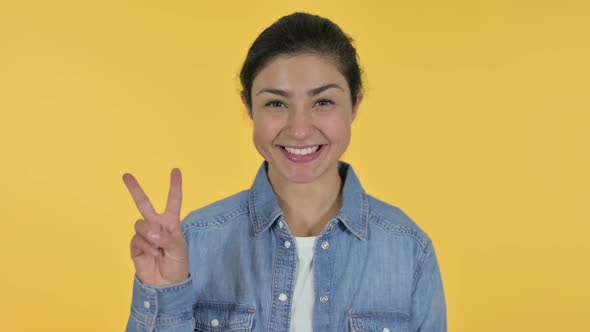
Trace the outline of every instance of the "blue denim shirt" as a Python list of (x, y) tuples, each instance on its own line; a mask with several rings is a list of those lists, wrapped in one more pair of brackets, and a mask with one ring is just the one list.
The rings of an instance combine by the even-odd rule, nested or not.
[[(181, 222), (188, 247), (190, 277), (186, 281), (169, 286), (157, 287), (144, 284), (136, 277), (134, 281), (131, 312), (126, 331), (256, 331), (289, 332), (297, 259), (296, 243), (286, 223), (267, 175), (267, 165), (264, 161), (251, 188), (192, 212)], [(313, 267), (315, 299), (313, 310), (313, 330), (318, 332), (367, 331), (419, 331), (423, 332), (446, 331), (446, 307), (439, 267), (431, 240), (414, 222), (399, 209), (366, 194), (350, 165), (340, 161), (339, 172), (344, 181), (343, 194), (343, 205), (336, 217), (327, 224), (315, 242)]]

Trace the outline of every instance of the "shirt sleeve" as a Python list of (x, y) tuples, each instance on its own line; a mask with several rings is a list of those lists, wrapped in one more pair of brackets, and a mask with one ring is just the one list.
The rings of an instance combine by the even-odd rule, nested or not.
[(158, 331), (165, 332), (169, 331), (188, 332), (194, 332), (194, 324), (193, 305), (196, 298), (191, 275), (187, 280), (174, 284), (166, 286), (152, 286), (141, 282), (136, 275), (134, 281), (131, 311), (126, 330), (128, 332), (145, 332)]
[(416, 272), (417, 278), (414, 289), (413, 298), (413, 323), (415, 328), (411, 331), (424, 332), (447, 332), (447, 321), (445, 297), (443, 287), (439, 266), (435, 252), (430, 241), (428, 246), (424, 251), (422, 256), (421, 263)]

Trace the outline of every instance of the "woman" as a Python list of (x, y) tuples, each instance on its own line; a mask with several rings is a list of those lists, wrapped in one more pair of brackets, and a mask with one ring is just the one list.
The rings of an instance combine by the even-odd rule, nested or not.
[(282, 18), (264, 31), (251, 46), (241, 72), (242, 99), (254, 124), (253, 142), (264, 160), (251, 188), (192, 212), (180, 224), (181, 176), (179, 169), (172, 170), (170, 191), (166, 211), (161, 214), (156, 213), (134, 177), (126, 173), (123, 178), (144, 218), (135, 224), (136, 233), (131, 242), (131, 254), (136, 270), (128, 331), (446, 331), (446, 312), (442, 284), (435, 252), (428, 236), (400, 210), (365, 193), (351, 166), (339, 160), (349, 144), (352, 123), (362, 100), (360, 70), (351, 40), (331, 21), (314, 15), (296, 13)]

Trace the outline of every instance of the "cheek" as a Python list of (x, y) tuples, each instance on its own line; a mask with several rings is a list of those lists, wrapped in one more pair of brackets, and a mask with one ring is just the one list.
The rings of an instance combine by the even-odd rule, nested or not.
[(260, 124), (255, 123), (254, 125), (253, 132), (253, 142), (258, 151), (260, 151), (264, 141), (264, 132), (263, 128), (261, 128)]
[(327, 119), (322, 124), (321, 128), (324, 135), (334, 144), (348, 144), (350, 139), (351, 131), (350, 123), (344, 119), (339, 117), (332, 119)]
[(259, 116), (254, 118), (253, 135), (254, 144), (258, 149), (265, 148), (273, 142), (278, 132), (277, 126), (275, 122), (269, 120), (268, 118)]

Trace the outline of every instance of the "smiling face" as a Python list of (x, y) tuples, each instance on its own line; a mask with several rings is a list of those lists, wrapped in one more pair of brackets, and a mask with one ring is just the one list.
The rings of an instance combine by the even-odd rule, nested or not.
[(250, 111), (254, 125), (253, 138), (256, 148), (269, 164), (269, 178), (281, 177), (280, 181), (299, 183), (308, 183), (320, 180), (332, 172), (337, 172), (338, 161), (348, 146), (351, 134), (351, 125), (356, 115), (356, 111), (362, 98), (360, 94), (354, 107), (351, 102), (350, 90), (346, 80), (332, 61), (326, 58), (311, 54), (281, 55), (266, 65), (255, 78), (252, 85), (252, 107)]

